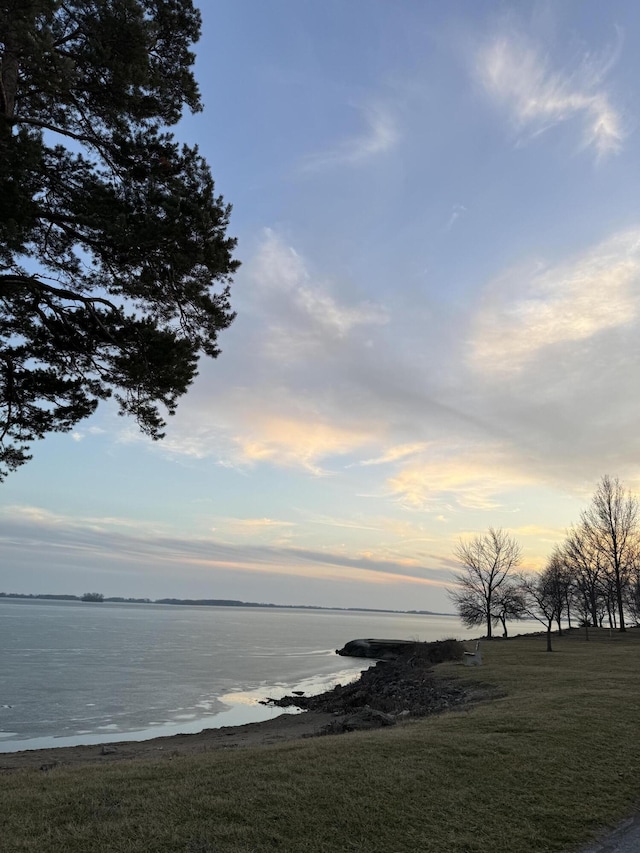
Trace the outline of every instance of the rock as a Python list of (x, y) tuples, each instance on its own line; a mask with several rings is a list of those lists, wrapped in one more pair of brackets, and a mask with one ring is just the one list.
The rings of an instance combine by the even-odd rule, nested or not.
[(104, 756), (105, 755), (109, 755), (117, 753), (118, 751), (117, 747), (108, 746), (104, 745), (106, 746), (102, 746), (100, 754)]
[[(265, 704), (283, 707), (293, 706), (307, 710), (336, 714), (336, 721), (331, 723), (328, 730), (334, 732), (348, 731), (363, 727), (374, 727), (371, 717), (358, 718), (359, 714), (367, 709), (391, 718), (419, 717), (437, 713), (468, 701), (468, 693), (463, 684), (450, 677), (436, 676), (432, 663), (459, 658), (464, 650), (458, 641), (444, 641), (436, 643), (420, 643), (397, 641), (406, 651), (392, 660), (378, 661), (363, 672), (357, 681), (344, 685), (339, 685), (331, 690), (316, 696), (293, 695), (274, 700), (267, 700)], [(386, 725), (378, 717), (377, 725)], [(348, 722), (355, 716), (354, 723)]]
[(357, 639), (349, 642), (341, 649), (336, 651), (338, 655), (368, 658), (387, 661), (403, 658), (410, 662), (423, 664), (427, 662), (434, 664), (449, 660), (458, 660), (463, 658), (464, 648), (460, 642), (452, 639), (432, 642), (422, 642), (410, 640), (368, 639)]
[(382, 727), (394, 725), (396, 720), (390, 715), (366, 706), (358, 712), (347, 716), (341, 717), (324, 727), (321, 733), (328, 734), (335, 734), (356, 731), (363, 731), (375, 729)]
[(336, 651), (337, 655), (378, 659), (392, 659), (405, 652), (411, 647), (416, 645), (415, 641), (403, 640), (365, 639), (359, 639), (348, 642), (342, 649)]

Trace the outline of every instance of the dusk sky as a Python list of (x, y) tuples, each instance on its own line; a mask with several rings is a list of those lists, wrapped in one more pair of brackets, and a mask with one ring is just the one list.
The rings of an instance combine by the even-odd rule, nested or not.
[(632, 1), (565, 0), (561, 3), (386, 0), (220, 0), (202, 3), (203, 27), (196, 68), (206, 110), (178, 125), (175, 136), (198, 144), (211, 165), (217, 188), (233, 206), (230, 233), (238, 238), (233, 327), (220, 335), (221, 357), (202, 363), (199, 377), (168, 426), (166, 441), (152, 444), (108, 404), (71, 434), (50, 437), (34, 446), (34, 459), (1, 484), (1, 591), (242, 599), (267, 602), (447, 611), (454, 544), (491, 526), (508, 529), (522, 544), (525, 567), (540, 568), (606, 473), (640, 491), (640, 50), (640, 4)]

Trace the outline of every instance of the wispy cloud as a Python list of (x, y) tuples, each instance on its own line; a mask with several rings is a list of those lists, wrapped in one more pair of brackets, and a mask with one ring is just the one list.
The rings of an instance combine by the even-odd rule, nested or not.
[(393, 149), (400, 141), (400, 133), (395, 119), (387, 107), (379, 103), (373, 103), (360, 108), (365, 126), (364, 132), (352, 138), (345, 140), (329, 150), (308, 155), (303, 160), (301, 165), (302, 171), (311, 172), (334, 166), (347, 165), (360, 165)]
[(367, 523), (361, 520), (351, 520), (347, 518), (338, 517), (308, 512), (304, 512), (303, 515), (307, 524), (320, 525), (334, 528), (352, 530), (379, 531), (380, 528), (371, 522)]
[(453, 208), (450, 215), (445, 227), (445, 230), (448, 231), (452, 228), (455, 223), (463, 214), (467, 212), (467, 208), (461, 204), (454, 204)]
[(309, 332), (323, 333), (343, 337), (357, 326), (383, 326), (389, 319), (383, 306), (369, 301), (352, 304), (337, 299), (331, 292), (331, 283), (313, 278), (302, 256), (271, 229), (265, 229), (264, 238), (251, 265), (252, 276), (263, 297), (268, 316), (273, 314), (273, 322), (277, 328), (285, 321), (291, 327), (290, 332), (294, 332), (296, 328), (308, 337)]
[(385, 311), (379, 306), (368, 302), (352, 307), (340, 306), (332, 296), (317, 289), (302, 286), (298, 288), (296, 302), (312, 321), (343, 337), (356, 326), (367, 325), (383, 325), (389, 320)]
[(380, 456), (362, 461), (358, 463), (361, 466), (370, 466), (381, 465), (396, 462), (424, 451), (428, 445), (424, 442), (414, 442), (414, 443), (395, 445), (388, 449)]
[[(9, 505), (1, 509), (1, 516), (19, 523), (24, 522), (45, 528), (50, 527), (64, 527), (72, 523), (69, 517), (40, 507), (28, 505)], [(144, 522), (116, 516), (84, 516), (82, 522), (85, 527), (93, 531), (107, 531), (122, 528), (130, 530), (134, 529), (142, 533), (151, 534), (157, 532), (157, 526), (148, 524)]]
[(475, 370), (485, 373), (512, 373), (520, 370), (540, 353), (558, 345), (576, 343), (632, 323), (638, 317), (640, 306), (640, 228), (613, 237), (582, 256), (556, 267), (531, 270), (511, 270), (490, 285), (481, 309), (476, 317), (469, 357), (470, 363)]
[(295, 522), (268, 518), (248, 518), (218, 517), (211, 528), (211, 532), (218, 532), (225, 537), (231, 536), (261, 538), (266, 537), (271, 538), (275, 537), (279, 538), (291, 532), (295, 526)]
[(619, 151), (625, 135), (622, 118), (604, 87), (604, 80), (615, 60), (618, 46), (599, 58), (586, 53), (574, 67), (555, 68), (542, 49), (519, 34), (509, 34), (493, 39), (478, 52), (476, 72), (488, 93), (509, 110), (518, 131), (534, 137), (552, 126), (579, 116), (583, 123), (582, 141), (584, 146), (593, 147), (601, 157)]
[(87, 435), (97, 436), (95, 435), (101, 435), (105, 433), (104, 429), (96, 426), (92, 426), (86, 429), (81, 429), (75, 430), (72, 434), (72, 439), (77, 442), (83, 441)]

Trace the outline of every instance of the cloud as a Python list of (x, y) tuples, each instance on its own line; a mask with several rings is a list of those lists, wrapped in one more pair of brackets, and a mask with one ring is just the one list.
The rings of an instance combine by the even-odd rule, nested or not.
[[(414, 320), (413, 313), (363, 302), (348, 283), (319, 278), (310, 262), (278, 232), (266, 230), (253, 260), (244, 265), (247, 304), (231, 331), (224, 358), (210, 368), (208, 364), (181, 405), (164, 442), (147, 445), (153, 453), (170, 454), (176, 462), (188, 466), (202, 458), (236, 470), (260, 488), (275, 469), (350, 482), (354, 498), (393, 507), (393, 512), (421, 508), (454, 522), (463, 509), (504, 512), (516, 489), (525, 498), (542, 482), (577, 488), (585, 475), (576, 477), (588, 454), (587, 476), (596, 478), (605, 470), (624, 473), (625, 468), (604, 466), (597, 421), (607, 413), (617, 420), (616, 431), (638, 421), (631, 401), (625, 418), (607, 402), (589, 410), (616, 383), (634, 380), (604, 375), (615, 368), (600, 357), (600, 347), (626, 361), (635, 359), (629, 339), (638, 324), (636, 273), (640, 270), (640, 228), (618, 234), (578, 256), (556, 263), (507, 271), (485, 288), (469, 320), (456, 314), (456, 335), (441, 317)], [(450, 346), (437, 334), (441, 325), (455, 344)], [(280, 511), (266, 504), (261, 510), (267, 518)], [(291, 534), (274, 529), (268, 541)], [(600, 369), (602, 389), (594, 389), (594, 377)]]
[(530, 270), (511, 270), (490, 285), (474, 322), (469, 357), (472, 368), (482, 373), (503, 375), (520, 371), (542, 353), (563, 345), (579, 343), (632, 324), (637, 320), (640, 306), (640, 229), (634, 229), (609, 239), (582, 256), (555, 267)]
[(548, 56), (538, 47), (519, 34), (499, 36), (483, 46), (477, 55), (476, 73), (487, 92), (510, 112), (517, 130), (534, 137), (553, 126), (577, 117), (583, 121), (582, 142), (585, 147), (593, 147), (601, 157), (619, 151), (625, 135), (621, 116), (615, 108), (603, 86), (605, 77), (615, 60), (617, 48), (598, 59), (586, 53), (574, 68), (553, 68)]
[(489, 284), (470, 323), (465, 369), (461, 368), (460, 387), (466, 388), (467, 406), (483, 420), (501, 430), (502, 445), (522, 470), (529, 471), (539, 483), (579, 496), (606, 472), (634, 484), (640, 481), (640, 434), (637, 429), (640, 413), (637, 385), (640, 378), (640, 226), (614, 235), (581, 254), (554, 265), (539, 264), (533, 269), (510, 270)]
[(269, 528), (291, 527), (294, 523), (290, 521), (283, 521), (267, 518), (225, 518), (218, 521), (224, 525), (226, 529), (233, 528), (240, 531), (246, 531), (251, 532)]
[(105, 433), (105, 431), (103, 428), (96, 426), (92, 426), (85, 429), (77, 429), (72, 432), (71, 436), (74, 441), (79, 442), (83, 440), (88, 435), (96, 436), (97, 435), (101, 435)]
[[(24, 521), (43, 528), (69, 525), (70, 521), (67, 516), (39, 507), (24, 505), (8, 505), (0, 510), (0, 516), (20, 522)], [(156, 528), (143, 522), (115, 516), (84, 516), (82, 525), (93, 531), (103, 531), (121, 528), (150, 532), (155, 532)]]
[[(316, 475), (323, 474), (325, 460), (377, 445), (386, 428), (379, 415), (373, 420), (353, 406), (354, 395), (349, 374), (359, 363), (376, 359), (367, 346), (368, 338), (389, 321), (387, 311), (375, 302), (359, 300), (344, 281), (338, 296), (336, 283), (316, 277), (300, 254), (273, 230), (267, 229), (252, 261), (245, 265), (252, 299), (229, 332), (230, 336), (238, 328), (237, 345), (231, 336), (224, 357), (212, 368), (204, 363), (201, 375), (180, 407), (163, 442), (151, 445), (154, 452), (190, 459), (215, 458), (220, 464), (242, 469), (263, 464), (299, 468)], [(121, 434), (122, 441), (147, 441), (130, 425)]]
[(256, 394), (242, 401), (227, 398), (224, 414), (219, 417), (229, 422), (223, 426), (199, 423), (200, 417), (206, 417), (205, 412), (177, 425), (161, 444), (149, 445), (148, 440), (131, 426), (121, 437), (122, 442), (144, 442), (155, 452), (194, 459), (217, 458), (219, 464), (240, 470), (260, 464), (266, 464), (288, 468), (298, 468), (316, 476), (328, 474), (322, 464), (327, 460), (352, 453), (377, 441), (375, 428), (368, 430), (363, 426), (331, 423), (326, 413), (300, 411), (300, 402), (287, 395), (276, 394), (273, 399), (260, 400)]
[(423, 457), (413, 461), (388, 479), (387, 483), (391, 491), (401, 503), (409, 507), (438, 513), (442, 521), (441, 511), (445, 509), (449, 512), (465, 509), (476, 510), (497, 510), (501, 505), (501, 496), (512, 490), (535, 484), (534, 477), (518, 471), (514, 458), (504, 446), (488, 443), (472, 447), (462, 444), (442, 442), (439, 446), (434, 443)]
[(379, 103), (373, 103), (360, 108), (366, 128), (362, 134), (346, 140), (331, 149), (306, 156), (302, 162), (302, 171), (311, 172), (331, 167), (345, 165), (360, 165), (392, 150), (399, 143), (400, 135), (397, 123), (388, 108)]
[(104, 571), (118, 572), (117, 563), (133, 566), (150, 573), (150, 578), (161, 572), (163, 565), (181, 577), (188, 572), (203, 572), (214, 578), (217, 571), (227, 571), (313, 579), (338, 583), (354, 580), (364, 584), (384, 585), (400, 581), (414, 585), (441, 586), (445, 584), (440, 571), (401, 557), (394, 560), (381, 559), (370, 553), (343, 553), (328, 548), (322, 550), (281, 545), (248, 543), (239, 544), (227, 543), (212, 537), (175, 537), (161, 531), (146, 530), (125, 531), (110, 525), (95, 525), (93, 519), (75, 518), (28, 506), (13, 506), (0, 511), (0, 540), (5, 548), (20, 555), (20, 559), (37, 563), (42, 560), (44, 554), (50, 555), (52, 563), (90, 560), (92, 565), (104, 567)]
[(314, 332), (343, 338), (359, 326), (377, 326), (387, 324), (389, 317), (381, 305), (367, 301), (350, 304), (339, 301), (331, 294), (331, 283), (313, 280), (307, 265), (299, 254), (271, 229), (265, 229), (264, 238), (251, 265), (251, 274), (262, 296), (264, 307), (273, 315), (274, 329), (282, 329), (282, 315), (287, 321), (287, 331), (296, 326), (299, 335)]
[(374, 466), (392, 463), (424, 451), (428, 445), (424, 442), (415, 442), (406, 444), (396, 445), (389, 448), (381, 455), (377, 457), (361, 461), (358, 464), (362, 466)]
[(249, 518), (216, 517), (210, 530), (226, 540), (230, 537), (236, 537), (241, 539), (268, 540), (274, 544), (288, 542), (291, 537), (296, 526), (295, 522), (268, 518)]
[(452, 228), (455, 223), (467, 210), (466, 206), (459, 204), (455, 204), (448, 220), (445, 227), (445, 230), (448, 231)]
[(307, 524), (327, 526), (333, 528), (363, 531), (379, 531), (380, 528), (370, 520), (366, 524), (364, 521), (352, 520), (346, 518), (308, 512), (307, 510), (303, 512), (304, 519)]
[(334, 456), (344, 455), (372, 442), (372, 433), (360, 428), (335, 425), (327, 421), (321, 416), (302, 418), (295, 418), (282, 416), (262, 417), (258, 414), (255, 431), (251, 432), (247, 429), (240, 435), (233, 437), (242, 460), (246, 462), (255, 462), (266, 461), (287, 466), (300, 466), (314, 474), (319, 475), (324, 473), (320, 465), (322, 460)]
[[(211, 367), (205, 363), (196, 383), (180, 406), (163, 443), (147, 443), (151, 453), (169, 454), (176, 463), (189, 467), (202, 458), (235, 470), (262, 489), (276, 468), (351, 484), (353, 498), (393, 507), (393, 512), (421, 508), (454, 522), (463, 509), (504, 512), (516, 489), (524, 500), (542, 483), (575, 489), (608, 471), (629, 478), (628, 459), (640, 457), (640, 403), (635, 403), (640, 357), (640, 227), (614, 235), (579, 255), (557, 262), (510, 269), (487, 285), (475, 304), (465, 303), (472, 316), (455, 315), (455, 335), (447, 317), (434, 313), (434, 318), (362, 301), (351, 283), (319, 278), (311, 263), (278, 232), (266, 230), (254, 258), (243, 266), (246, 305), (229, 333), (224, 358)], [(259, 511), (269, 518), (278, 510), (267, 504)], [(131, 426), (131, 436), (144, 441)]]
[(547, 542), (556, 543), (562, 540), (566, 534), (566, 528), (554, 527), (550, 527), (534, 524), (525, 525), (511, 528), (511, 532), (514, 536), (530, 538), (529, 537)]
[(316, 324), (343, 337), (356, 326), (363, 325), (384, 325), (388, 319), (385, 311), (379, 306), (366, 302), (354, 307), (340, 306), (332, 296), (319, 290), (301, 286), (296, 293), (296, 303), (305, 314)]

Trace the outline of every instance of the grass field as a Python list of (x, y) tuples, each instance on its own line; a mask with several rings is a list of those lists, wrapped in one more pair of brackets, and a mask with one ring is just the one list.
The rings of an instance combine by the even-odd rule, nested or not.
[(310, 739), (279, 747), (217, 752), (151, 763), (143, 761), (49, 771), (21, 771), (0, 777), (0, 850), (69, 853), (108, 851), (132, 853), (255, 853), (267, 851), (298, 853), (548, 853), (577, 850), (595, 832), (640, 806), (640, 631), (635, 629), (623, 635), (600, 631), (587, 644), (582, 633), (554, 639), (554, 653), (546, 654), (544, 637), (524, 637), (484, 644), (484, 667), (473, 670), (447, 663), (442, 669), (468, 679), (480, 679), (501, 689), (505, 694), (492, 702), (376, 732)]

